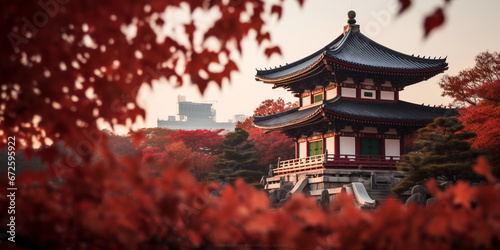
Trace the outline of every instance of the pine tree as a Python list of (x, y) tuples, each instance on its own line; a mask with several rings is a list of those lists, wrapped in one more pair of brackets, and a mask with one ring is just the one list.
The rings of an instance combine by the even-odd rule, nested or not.
[(214, 165), (217, 170), (210, 172), (207, 177), (207, 181), (218, 181), (232, 183), (238, 178), (242, 178), (245, 182), (257, 185), (261, 178), (264, 174), (258, 166), (255, 157), (256, 153), (254, 149), (254, 142), (248, 140), (249, 134), (247, 131), (241, 128), (236, 128), (234, 132), (227, 135), (223, 143), (223, 153), (219, 155), (218, 160)]
[(223, 153), (219, 155), (218, 160), (214, 165), (217, 169), (247, 170), (257, 170), (257, 162), (255, 158), (254, 143), (248, 140), (249, 133), (243, 129), (239, 128), (235, 128), (235, 132), (227, 135), (223, 143)]
[(208, 174), (206, 181), (214, 181), (228, 183), (233, 183), (239, 178), (243, 179), (247, 183), (251, 184), (257, 188), (262, 188), (260, 181), (264, 173), (260, 171), (246, 170), (239, 170), (235, 171), (231, 169), (223, 169), (219, 170), (213, 171)]
[(402, 193), (417, 184), (421, 184), (432, 177), (444, 180), (450, 182), (456, 182), (457, 180), (476, 181), (481, 180), (474, 172), (471, 167), (482, 152), (475, 149), (471, 149), (471, 145), (468, 140), (475, 137), (476, 133), (461, 131), (464, 127), (458, 118), (453, 117), (447, 118), (441, 117), (436, 119), (426, 127), (418, 130), (419, 135), (415, 143), (417, 151), (409, 153), (403, 156), (404, 161), (397, 165), (398, 170), (407, 172), (407, 177), (392, 190), (397, 193)]

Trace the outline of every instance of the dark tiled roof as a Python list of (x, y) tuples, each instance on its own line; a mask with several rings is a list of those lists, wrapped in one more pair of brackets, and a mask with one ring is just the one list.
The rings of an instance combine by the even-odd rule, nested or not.
[(279, 129), (301, 123), (306, 123), (313, 120), (317, 121), (323, 111), (327, 114), (340, 119), (352, 119), (360, 122), (391, 123), (429, 123), (437, 117), (445, 117), (455, 115), (456, 111), (453, 109), (439, 108), (415, 104), (403, 101), (391, 102), (382, 102), (360, 101), (338, 98), (338, 97), (323, 103), (322, 105), (300, 110), (298, 108), (272, 115), (259, 117), (255, 117), (254, 124), (258, 127), (268, 129)]
[(351, 29), (342, 40), (327, 50), (326, 55), (329, 58), (335, 61), (342, 62), (351, 65), (371, 69), (376, 69), (402, 72), (409, 71), (424, 71), (440, 69), (447, 67), (447, 64), (444, 59), (438, 59), (422, 58), (401, 53), (388, 48), (370, 39), (358, 31)]
[(316, 67), (325, 59), (330, 60), (336, 63), (350, 67), (359, 68), (365, 70), (386, 71), (400, 73), (411, 73), (433, 71), (441, 71), (447, 68), (446, 59), (433, 59), (407, 55), (388, 48), (372, 40), (361, 33), (358, 25), (352, 25), (348, 32), (339, 36), (333, 41), (318, 51), (302, 59), (290, 64), (267, 70), (257, 70), (256, 79), (266, 81), (286, 78), (301, 74), (311, 68)]
[(340, 35), (333, 41), (323, 48), (308, 56), (302, 59), (289, 64), (272, 69), (267, 70), (257, 70), (256, 78), (276, 79), (284, 77), (290, 75), (294, 75), (303, 71), (304, 71), (318, 63), (324, 58), (325, 52), (328, 48), (341, 41), (344, 35)]
[(263, 116), (254, 116), (254, 124), (258, 126), (263, 128), (272, 127), (277, 127), (287, 126), (287, 125), (305, 121), (310, 118), (318, 114), (322, 110), (318, 105), (314, 107), (302, 110), (299, 110), (299, 108), (296, 108), (275, 114), (271, 115)]
[(335, 115), (368, 120), (375, 121), (400, 122), (414, 122), (418, 123), (423, 122), (430, 122), (438, 117), (455, 115), (455, 110), (453, 109), (431, 107), (429, 106), (415, 104), (403, 101), (391, 102), (381, 102), (359, 101), (343, 99), (338, 99), (337, 101), (331, 102), (326, 104), (324, 109), (328, 112)]

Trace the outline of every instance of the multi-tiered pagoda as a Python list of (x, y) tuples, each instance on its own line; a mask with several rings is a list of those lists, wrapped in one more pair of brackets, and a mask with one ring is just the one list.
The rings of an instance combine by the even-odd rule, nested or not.
[(267, 116), (255, 117), (254, 126), (268, 130), (283, 132), (294, 140), (296, 145), (296, 159), (280, 161), (274, 171), (275, 178), (268, 178), (268, 183), (275, 184), (284, 180), (298, 179), (297, 174), (305, 173), (309, 176), (339, 176), (339, 170), (384, 170), (395, 171), (395, 163), (401, 160), (401, 155), (405, 153), (404, 145), (405, 137), (431, 122), (437, 117), (454, 115), (454, 110), (438, 107), (433, 107), (410, 103), (399, 99), (399, 93), (405, 87), (428, 79), (448, 69), (445, 58), (431, 58), (403, 54), (381, 45), (362, 34), (359, 27), (356, 23), (354, 11), (349, 11), (348, 22), (342, 34), (318, 51), (298, 61), (276, 68), (257, 71), (256, 80), (271, 84), (275, 88), (282, 87), (292, 92), (299, 100), (299, 107), (291, 110)]

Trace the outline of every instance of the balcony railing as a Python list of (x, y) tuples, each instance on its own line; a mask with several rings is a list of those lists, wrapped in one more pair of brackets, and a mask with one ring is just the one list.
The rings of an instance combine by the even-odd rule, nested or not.
[(390, 170), (395, 170), (395, 164), (401, 160), (401, 156), (391, 156), (369, 155), (345, 155), (323, 154), (319, 155), (282, 161), (279, 162), (277, 168), (273, 170), (275, 175), (306, 171), (310, 170), (331, 168), (332, 169), (367, 169)]

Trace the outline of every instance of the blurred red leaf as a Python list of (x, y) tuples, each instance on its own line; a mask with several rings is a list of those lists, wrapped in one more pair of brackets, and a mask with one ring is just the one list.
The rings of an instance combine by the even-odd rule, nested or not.
[(473, 168), (473, 169), (476, 173), (485, 177), (488, 182), (492, 183), (496, 183), (497, 181), (495, 177), (494, 177), (492, 173), (491, 168), (488, 163), (488, 162), (484, 156), (482, 156), (478, 158), (477, 163)]
[(399, 14), (400, 14), (407, 10), (411, 5), (411, 0), (399, 0), (399, 2), (401, 6), (399, 10)]
[(426, 182), (426, 187), (428, 192), (434, 196), (436, 196), (438, 195), (440, 191), (437, 183), (435, 179), (433, 178)]
[(278, 20), (281, 19), (282, 13), (282, 6), (278, 5), (273, 5), (271, 9), (271, 13), (274, 14), (276, 13), (278, 16)]
[(454, 204), (458, 204), (461, 205), (466, 208), (470, 208), (471, 204), (471, 202), (474, 198), (474, 192), (475, 191), (470, 188), (468, 183), (460, 181), (458, 181), (455, 186), (451, 187), (451, 191), (452, 190), (454, 194), (454, 198), (453, 200)]
[(425, 232), (433, 236), (440, 237), (444, 237), (448, 236), (448, 221), (446, 217), (444, 217), (437, 215), (439, 216), (434, 216), (427, 224), (426, 229), (425, 227)]
[(281, 49), (277, 46), (273, 46), (275, 47), (270, 47), (265, 49), (265, 55), (269, 58), (274, 54), (282, 55), (281, 54)]
[(270, 40), (270, 33), (266, 32), (267, 33), (261, 33), (257, 34), (256, 39), (258, 43), (259, 44), (260, 44), (264, 41), (266, 40)]
[(184, 25), (186, 33), (191, 44), (193, 44), (193, 40), (195, 29), (196, 31), (196, 27), (193, 20), (189, 24), (185, 25)]
[(144, 133), (140, 132), (132, 132), (131, 135), (132, 140), (135, 146), (135, 147), (139, 147), (143, 141), (144, 141), (146, 137), (145, 137)]
[(434, 29), (442, 25), (445, 21), (445, 17), (442, 8), (437, 8), (434, 13), (426, 17), (424, 23), (424, 28), (425, 32), (424, 36), (427, 37), (433, 29)]

